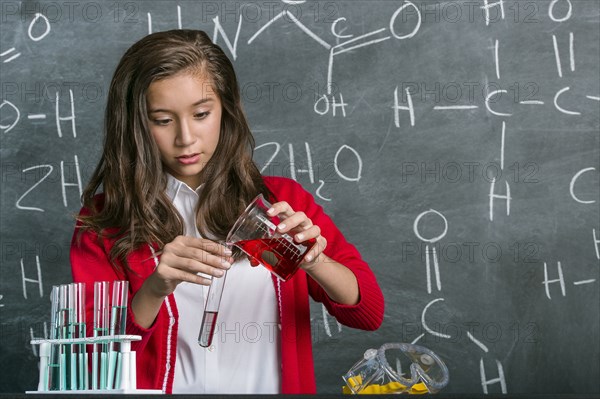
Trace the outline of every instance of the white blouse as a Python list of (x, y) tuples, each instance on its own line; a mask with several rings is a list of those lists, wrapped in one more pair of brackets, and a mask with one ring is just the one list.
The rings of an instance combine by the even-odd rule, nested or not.
[[(174, 292), (179, 318), (173, 393), (264, 394), (280, 394), (280, 332), (277, 300), (270, 272), (262, 266), (251, 267), (248, 259), (234, 263), (228, 272), (212, 343), (208, 349), (197, 344), (208, 287), (185, 282), (180, 283)], [(167, 173), (167, 194), (182, 217), (185, 225), (185, 235), (200, 237), (195, 222), (195, 212), (202, 186), (195, 191), (185, 184)]]

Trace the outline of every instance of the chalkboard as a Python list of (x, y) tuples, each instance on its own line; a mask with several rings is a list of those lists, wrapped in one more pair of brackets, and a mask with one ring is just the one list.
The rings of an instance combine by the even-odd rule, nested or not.
[(232, 59), (240, 79), (245, 108), (257, 142), (254, 159), (265, 174), (293, 177), (311, 192), (372, 267), (386, 296), (385, 321), (377, 332), (363, 332), (340, 326), (317, 304), (311, 305), (316, 376), (319, 393), (340, 393), (343, 375), (367, 350), (389, 342), (414, 342), (434, 350), (446, 363), (451, 374), (446, 393), (563, 393), (598, 394), (600, 375), (600, 293), (599, 79), (600, 7), (598, 1), (578, 0), (527, 1), (498, 0), (446, 1), (280, 1), (264, 2), (124, 1), (1, 1), (0, 55), (1, 77), (0, 131), (1, 175), (0, 391), (20, 392), (37, 387), (37, 357), (29, 339), (47, 336), (52, 285), (70, 282), (69, 245), (81, 191), (100, 156), (103, 112), (109, 80), (122, 53), (135, 41), (152, 31), (194, 27), (208, 32)]

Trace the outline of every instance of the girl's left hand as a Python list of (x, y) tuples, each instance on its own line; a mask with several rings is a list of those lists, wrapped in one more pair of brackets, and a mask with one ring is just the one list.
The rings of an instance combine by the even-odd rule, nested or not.
[(287, 233), (294, 238), (294, 242), (302, 243), (314, 238), (317, 242), (305, 255), (300, 267), (306, 270), (318, 262), (322, 256), (326, 256), (323, 253), (328, 241), (322, 236), (319, 226), (313, 224), (312, 220), (303, 212), (295, 212), (287, 202), (283, 201), (272, 204), (274, 205), (266, 212), (270, 216), (278, 216), (281, 221), (276, 230), (281, 233)]

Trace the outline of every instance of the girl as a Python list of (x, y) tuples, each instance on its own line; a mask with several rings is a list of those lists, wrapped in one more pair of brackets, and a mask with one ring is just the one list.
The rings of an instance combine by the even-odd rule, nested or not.
[[(176, 30), (151, 34), (134, 44), (121, 59), (110, 86), (105, 117), (105, 136), (102, 156), (83, 194), (83, 208), (79, 214), (71, 248), (71, 264), (74, 281), (86, 283), (88, 320), (93, 320), (93, 281), (129, 280), (130, 294), (127, 333), (143, 337), (132, 345), (137, 354), (137, 388), (161, 389), (167, 393), (310, 393), (316, 392), (312, 355), (308, 295), (320, 303), (343, 325), (368, 330), (378, 329), (383, 319), (384, 299), (372, 271), (311, 196), (298, 183), (286, 178), (261, 176), (252, 159), (254, 141), (242, 109), (237, 81), (231, 62), (203, 31)], [(235, 254), (219, 244), (250, 201), (260, 192), (274, 204), (269, 213), (283, 220), (277, 228), (292, 235), (298, 243), (316, 238), (317, 243), (306, 255), (300, 269), (288, 282), (281, 282), (262, 267), (253, 268), (242, 254)], [(197, 339), (210, 278), (218, 278), (229, 269), (213, 343), (208, 349), (198, 346)]]

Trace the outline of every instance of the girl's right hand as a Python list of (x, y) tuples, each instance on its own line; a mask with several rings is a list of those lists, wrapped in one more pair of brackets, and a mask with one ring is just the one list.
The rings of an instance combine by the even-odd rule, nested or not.
[(204, 285), (210, 285), (211, 280), (200, 276), (196, 273), (203, 273), (210, 276), (221, 277), (234, 261), (231, 250), (214, 241), (187, 236), (178, 236), (163, 248), (159, 264), (144, 283), (155, 297), (165, 297), (173, 292), (178, 284), (184, 281)]

